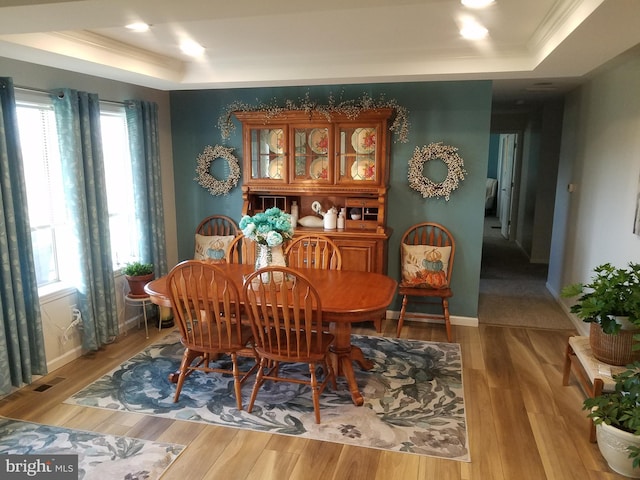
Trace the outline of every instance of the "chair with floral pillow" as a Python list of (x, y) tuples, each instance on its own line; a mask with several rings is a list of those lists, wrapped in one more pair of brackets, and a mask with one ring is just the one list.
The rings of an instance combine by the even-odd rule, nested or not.
[[(423, 222), (410, 227), (404, 234), (400, 243), (401, 279), (397, 293), (402, 296), (402, 304), (397, 329), (397, 336), (400, 336), (405, 318), (417, 318), (442, 319), (445, 323), (448, 342), (453, 340), (449, 311), (449, 298), (453, 296), (450, 284), (455, 252), (455, 241), (449, 230), (437, 223)], [(443, 313), (424, 313), (414, 312), (409, 314), (406, 312), (409, 299), (413, 302), (439, 305)]]
[(239, 232), (238, 226), (234, 220), (227, 216), (221, 215), (211, 215), (202, 220), (196, 229), (197, 234), (208, 236), (229, 236), (231, 235), (236, 236)]
[(194, 259), (199, 260), (210, 261), (214, 263), (227, 261), (226, 252), (231, 242), (237, 237), (240, 232), (238, 227), (234, 220), (229, 217), (222, 215), (211, 215), (202, 220), (196, 229), (195, 236), (195, 248)]

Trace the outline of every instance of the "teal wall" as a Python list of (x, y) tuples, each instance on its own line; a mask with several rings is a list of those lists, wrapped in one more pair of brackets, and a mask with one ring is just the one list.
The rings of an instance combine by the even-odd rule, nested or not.
[[(307, 94), (321, 104), (327, 104), (330, 95), (346, 99), (359, 99), (365, 93), (376, 99), (383, 94), (409, 110), (410, 131), (407, 143), (392, 142), (390, 157), (390, 187), (388, 197), (388, 226), (394, 230), (389, 243), (388, 274), (397, 279), (399, 275), (399, 240), (405, 230), (413, 224), (424, 221), (433, 221), (444, 224), (456, 238), (456, 254), (452, 283), (455, 296), (449, 304), (452, 316), (477, 317), (480, 265), (481, 259), (485, 190), (488, 162), (492, 92), (489, 80), (488, 81), (430, 82), (238, 89), (171, 92), (171, 113), (179, 260), (193, 256), (193, 232), (201, 219), (210, 214), (226, 214), (239, 221), (241, 214), (242, 201), (239, 185), (226, 196), (212, 196), (194, 180), (197, 155), (208, 145), (222, 144), (236, 149), (236, 155), (242, 163), (241, 127), (239, 123), (230, 139), (223, 141), (217, 126), (218, 118), (233, 101), (241, 101), (253, 105), (262, 102), (283, 105), (285, 100), (297, 101)], [(425, 198), (408, 186), (407, 177), (408, 163), (415, 148), (437, 141), (456, 147), (464, 161), (467, 177), (452, 194), (450, 200)], [(443, 179), (446, 173), (441, 162), (429, 162), (424, 171), (434, 181)], [(225, 178), (223, 159), (213, 162), (212, 174), (217, 178)], [(397, 298), (391, 309), (400, 310)]]

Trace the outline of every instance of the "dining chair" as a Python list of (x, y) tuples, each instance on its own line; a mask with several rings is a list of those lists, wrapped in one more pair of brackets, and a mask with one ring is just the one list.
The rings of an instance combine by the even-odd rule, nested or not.
[(298, 267), (341, 270), (342, 266), (342, 256), (339, 248), (332, 239), (322, 234), (305, 234), (295, 238), (290, 242), (285, 251), (289, 267)]
[(232, 242), (231, 242), (227, 248), (226, 258), (229, 263), (256, 265), (257, 253), (256, 242), (246, 237), (241, 232)]
[[(449, 298), (453, 296), (450, 285), (455, 253), (455, 241), (450, 231), (440, 224), (428, 222), (424, 222), (412, 226), (402, 236), (400, 244), (401, 279), (399, 283), (398, 292), (402, 297), (402, 303), (397, 328), (397, 336), (400, 336), (405, 318), (416, 318), (439, 319), (444, 320), (448, 341), (451, 342), (453, 338), (450, 320), (449, 307)], [(438, 305), (443, 313), (407, 313), (407, 307), (410, 298), (412, 302)]]
[[(285, 253), (289, 267), (298, 267), (342, 270), (342, 255), (339, 246), (327, 236), (320, 234), (310, 234), (302, 235), (293, 239), (286, 248)], [(372, 319), (377, 332), (382, 332), (382, 318)]]
[(204, 260), (213, 263), (223, 263), (227, 261), (226, 256), (226, 252), (230, 243), (236, 238), (240, 231), (234, 220), (229, 217), (222, 215), (211, 215), (202, 220), (196, 229), (195, 238), (194, 260)]
[(232, 235), (236, 236), (240, 233), (239, 229), (235, 221), (229, 217), (224, 215), (211, 215), (202, 220), (196, 229), (196, 234), (207, 236), (227, 236)]
[[(250, 344), (252, 334), (250, 325), (243, 324), (240, 320), (241, 297), (238, 289), (230, 278), (218, 267), (212, 264), (195, 260), (186, 260), (175, 266), (167, 276), (167, 287), (175, 321), (179, 328), (182, 343), (185, 347), (178, 375), (174, 403), (178, 401), (185, 379), (195, 371), (224, 373), (233, 375), (234, 387), (238, 410), (242, 410), (242, 402), (241, 387), (247, 377), (257, 369), (257, 361), (248, 372), (241, 372), (238, 365), (238, 356), (255, 356), (255, 352)], [(232, 369), (225, 368), (215, 361), (224, 353), (231, 358)]]
[[(301, 267), (312, 268), (333, 269), (338, 270), (342, 269), (342, 255), (339, 246), (330, 238), (321, 234), (310, 234), (301, 235), (290, 242), (286, 249), (285, 254), (289, 267)], [(382, 331), (382, 318), (376, 318), (372, 320), (378, 333)]]
[[(321, 299), (316, 289), (304, 275), (292, 268), (280, 266), (270, 266), (253, 272), (245, 278), (243, 289), (243, 299), (253, 328), (254, 344), (260, 363), (247, 411), (251, 412), (259, 390), (266, 380), (289, 382), (311, 386), (316, 424), (320, 422), (320, 396), (330, 380), (334, 389), (337, 388), (334, 371), (328, 357), (330, 344), (335, 340), (333, 335), (324, 331), (322, 323), (322, 308)], [(280, 376), (280, 363), (304, 363), (309, 365), (309, 378), (296, 378), (289, 376)], [(318, 366), (322, 367), (322, 379), (319, 381), (316, 371)]]

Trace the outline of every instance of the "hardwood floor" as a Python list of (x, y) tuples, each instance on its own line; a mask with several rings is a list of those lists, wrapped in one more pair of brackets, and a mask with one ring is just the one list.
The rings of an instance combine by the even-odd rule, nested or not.
[[(207, 479), (312, 479), (385, 480), (389, 479), (532, 480), (554, 479), (607, 480), (625, 478), (609, 470), (596, 445), (588, 441), (588, 422), (581, 408), (584, 396), (574, 378), (568, 387), (562, 387), (562, 370), (568, 331), (514, 328), (481, 324), (479, 328), (454, 326), (455, 341), (461, 344), (463, 356), (463, 377), (467, 414), (471, 461), (467, 463), (255, 432), (62, 404), (65, 399), (166, 333), (150, 329), (150, 340), (145, 340), (143, 331), (134, 330), (100, 352), (76, 360), (0, 401), (0, 415), (53, 425), (183, 444), (189, 446), (164, 475), (162, 480)], [(402, 337), (433, 341), (447, 341), (444, 326), (407, 321)], [(385, 321), (383, 335), (394, 337), (395, 321)], [(376, 336), (375, 330), (368, 325), (353, 332)], [(40, 393), (33, 389), (43, 383), (52, 387)]]

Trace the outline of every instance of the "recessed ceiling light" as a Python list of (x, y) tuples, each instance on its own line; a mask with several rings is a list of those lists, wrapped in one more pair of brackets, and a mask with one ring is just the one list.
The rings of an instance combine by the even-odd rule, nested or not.
[(192, 56), (200, 56), (204, 52), (205, 48), (196, 42), (191, 40), (186, 40), (181, 42), (180, 47), (181, 51), (187, 55)]
[(145, 32), (149, 30), (150, 26), (151, 25), (141, 22), (136, 22), (138, 23), (133, 23), (126, 26), (129, 29), (136, 32)]
[(469, 8), (483, 8), (488, 6), (493, 3), (494, 3), (494, 0), (461, 0), (462, 5), (463, 5)]
[(463, 38), (471, 40), (478, 40), (484, 38), (488, 35), (488, 30), (484, 27), (478, 23), (474, 22), (466, 22), (461, 29), (460, 32)]

